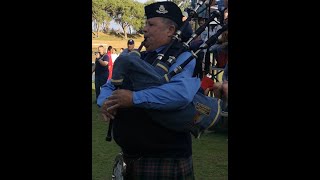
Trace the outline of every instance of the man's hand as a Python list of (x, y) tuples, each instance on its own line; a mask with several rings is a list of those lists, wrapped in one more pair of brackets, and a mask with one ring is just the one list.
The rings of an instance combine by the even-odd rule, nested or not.
[(132, 91), (123, 89), (118, 89), (120, 90), (115, 90), (109, 98), (105, 102), (106, 106), (108, 107), (107, 110), (107, 111), (112, 112), (116, 110), (118, 108), (125, 108), (133, 106), (133, 95)]
[(107, 100), (105, 100), (101, 108), (100, 109), (101, 114), (103, 119), (105, 122), (109, 122), (110, 119), (114, 119), (114, 115), (115, 116), (117, 111), (116, 109), (112, 110), (108, 110), (109, 106), (107, 102), (108, 102), (108, 98)]
[(119, 89), (119, 90), (114, 91), (110, 97), (104, 101), (101, 108), (100, 109), (104, 121), (108, 122), (110, 119), (114, 119), (115, 114), (116, 116), (117, 110), (118, 108), (122, 108), (129, 107), (133, 106), (132, 93), (132, 91), (123, 89)]

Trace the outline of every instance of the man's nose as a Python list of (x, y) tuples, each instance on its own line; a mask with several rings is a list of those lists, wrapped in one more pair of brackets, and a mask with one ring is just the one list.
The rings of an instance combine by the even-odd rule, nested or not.
[(147, 32), (147, 28), (146, 24), (143, 28), (143, 31), (144, 33)]

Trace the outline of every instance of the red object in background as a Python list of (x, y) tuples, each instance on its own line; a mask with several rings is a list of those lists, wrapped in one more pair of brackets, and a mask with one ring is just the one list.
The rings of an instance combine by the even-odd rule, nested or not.
[(111, 51), (108, 51), (107, 54), (109, 58), (108, 67), (109, 73), (108, 80), (111, 79), (112, 75), (113, 66), (113, 62), (111, 56)]
[(201, 88), (204, 90), (206, 90), (208, 87), (210, 91), (211, 89), (212, 91), (213, 87), (214, 81), (210, 78), (206, 76), (204, 76), (201, 81)]

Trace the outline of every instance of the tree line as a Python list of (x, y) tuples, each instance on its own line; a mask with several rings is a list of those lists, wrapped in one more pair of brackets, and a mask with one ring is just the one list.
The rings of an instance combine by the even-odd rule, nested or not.
[[(132, 28), (138, 32), (142, 32), (143, 27), (145, 22), (144, 13), (144, 6), (152, 3), (157, 0), (149, 0), (145, 3), (141, 3), (137, 1), (131, 0), (92, 0), (92, 25), (93, 23), (92, 32), (98, 37), (100, 32), (108, 32), (109, 27), (109, 23), (113, 20), (121, 27), (126, 40), (129, 31), (131, 35)], [(184, 0), (172, 0), (177, 4)], [(180, 7), (182, 8), (187, 6), (187, 3), (185, 3)]]

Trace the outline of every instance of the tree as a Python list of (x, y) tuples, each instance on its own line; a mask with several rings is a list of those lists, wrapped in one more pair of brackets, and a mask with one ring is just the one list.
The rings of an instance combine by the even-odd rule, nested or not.
[(138, 3), (139, 2), (134, 2), (134, 8), (132, 12), (132, 18), (133, 16), (131, 23), (131, 25), (135, 30), (140, 31), (138, 30), (143, 29), (145, 20), (144, 17), (144, 4)]
[[(155, 0), (148, 0), (145, 4), (132, 0), (92, 0), (92, 21), (94, 25), (92, 32), (96, 31), (98, 37), (98, 33), (101, 29), (106, 31), (109, 23), (112, 19), (121, 26), (122, 30), (123, 30), (125, 39), (127, 39), (127, 34), (129, 30), (131, 34), (132, 29), (133, 29), (139, 32), (142, 32), (143, 27), (145, 19), (144, 18), (144, 6), (152, 3), (157, 1)], [(185, 0), (173, 0), (177, 5), (181, 2), (184, 1), (180, 7), (182, 10), (189, 5), (189, 1)]]
[(170, 0), (179, 6), (182, 11), (184, 11), (184, 9), (190, 6), (190, 1), (188, 0)]
[(97, 33), (97, 37), (99, 36), (99, 32), (100, 26), (106, 18), (107, 16), (106, 11), (104, 9), (106, 2), (106, 0), (92, 0), (92, 21), (93, 21), (95, 25), (95, 29)]
[(155, 0), (147, 0), (147, 3), (146, 1), (145, 6), (153, 3), (157, 1)]
[[(127, 39), (127, 33), (129, 29), (129, 27), (133, 27), (135, 30), (139, 30), (143, 25), (144, 21), (144, 5), (141, 3), (130, 0), (112, 0), (108, 2), (108, 8), (106, 8), (106, 9), (111, 16), (112, 16), (116, 23), (118, 23), (121, 27), (124, 33), (124, 38)], [(113, 2), (118, 2), (116, 3)]]

